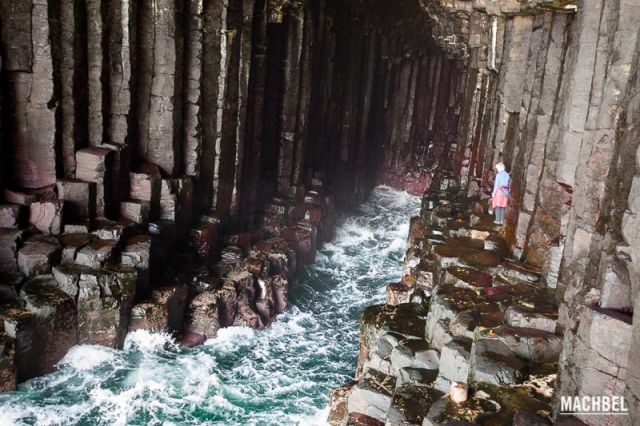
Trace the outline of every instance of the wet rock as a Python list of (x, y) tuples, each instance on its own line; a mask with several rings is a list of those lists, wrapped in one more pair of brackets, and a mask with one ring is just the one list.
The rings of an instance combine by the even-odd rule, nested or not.
[(260, 316), (264, 325), (269, 326), (275, 317), (275, 306), (273, 286), (271, 279), (257, 278), (258, 290), (255, 303), (256, 311)]
[(349, 413), (359, 413), (364, 414), (378, 420), (384, 420), (387, 412), (391, 405), (396, 380), (394, 376), (387, 375), (371, 370), (367, 376), (354, 385), (348, 397), (347, 406)]
[[(23, 302), (26, 309), (34, 314), (33, 320), (24, 322), (20, 320), (14, 323), (9, 334), (16, 339), (18, 375), (19, 381), (54, 371), (56, 363), (61, 360), (70, 348), (78, 342), (76, 310), (73, 301), (68, 295), (57, 288), (55, 281), (51, 275), (43, 275), (27, 281), (20, 291), (20, 298)], [(5, 332), (8, 324), (5, 319)]]
[(117, 348), (122, 347), (128, 329), (135, 293), (137, 274), (134, 268), (121, 265), (111, 265), (100, 271), (82, 270), (78, 277), (78, 295), (77, 299), (78, 321), (78, 336), (81, 343), (99, 344)]
[(52, 265), (59, 263), (60, 255), (60, 246), (56, 243), (49, 241), (28, 241), (18, 252), (17, 264), (20, 271), (27, 277), (32, 277), (37, 275), (50, 273)]
[(302, 221), (297, 224), (295, 231), (296, 246), (297, 258), (306, 264), (311, 264), (315, 261), (315, 257), (317, 244), (317, 228), (309, 222)]
[(189, 305), (188, 310), (188, 319), (187, 332), (196, 335), (204, 336), (205, 339), (212, 339), (216, 336), (220, 326), (218, 303), (218, 294), (214, 291), (206, 291), (196, 295)]
[(238, 298), (235, 283), (227, 281), (222, 287), (216, 291), (218, 295), (219, 302), (219, 311), (221, 326), (224, 327), (232, 326), (234, 324), (238, 308)]
[(276, 275), (271, 278), (272, 282), (273, 292), (274, 296), (274, 306), (275, 314), (283, 314), (288, 304), (288, 282), (282, 275)]
[(204, 334), (192, 333), (187, 331), (183, 335), (180, 340), (180, 345), (189, 348), (201, 345), (206, 342), (206, 337)]
[(247, 289), (243, 289), (238, 292), (237, 305), (237, 310), (233, 324), (233, 326), (241, 326), (259, 329), (265, 328), (262, 320), (252, 307), (252, 294)]
[(16, 373), (15, 350), (15, 339), (9, 336), (5, 332), (0, 332), (0, 393), (12, 391), (16, 389)]
[(132, 308), (131, 319), (129, 330), (132, 331), (142, 329), (153, 331), (159, 331), (176, 333), (180, 333), (182, 330), (188, 297), (188, 287), (178, 284), (174, 284), (158, 288), (153, 290), (149, 301), (137, 304)]
[(327, 421), (331, 426), (337, 426), (346, 421), (348, 415), (347, 404), (347, 399), (355, 382), (353, 382), (331, 390), (330, 394), (329, 407), (329, 415)]
[(17, 204), (2, 204), (0, 207), (0, 228), (10, 228), (18, 225), (20, 220), (21, 206)]
[(59, 235), (62, 231), (62, 224), (63, 208), (64, 202), (60, 200), (55, 200), (53, 201), (35, 202), (30, 205), (30, 210), (29, 223), (42, 233), (46, 235)]
[(92, 242), (80, 249), (76, 255), (75, 263), (95, 269), (98, 269), (105, 264), (106, 261), (110, 259), (117, 244), (117, 240), (105, 240), (99, 239)]
[(474, 341), (471, 351), (471, 379), (477, 382), (484, 382), (497, 385), (514, 384), (519, 382), (524, 378), (523, 371), (526, 365), (514, 355), (506, 344), (494, 338), (484, 338)]
[(386, 426), (395, 425), (420, 424), (429, 411), (432, 404), (442, 396), (441, 392), (427, 386), (423, 386), (412, 384), (405, 384), (395, 390), (391, 404), (386, 416)]

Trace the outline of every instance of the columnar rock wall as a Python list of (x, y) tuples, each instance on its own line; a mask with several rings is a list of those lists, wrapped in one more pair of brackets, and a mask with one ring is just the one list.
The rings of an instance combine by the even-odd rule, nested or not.
[[(292, 250), (310, 261), (319, 234), (328, 239), (330, 228), (320, 224), (337, 208), (356, 206), (379, 181), (420, 195), (431, 186), (461, 189), (467, 196), (488, 197), (495, 161), (504, 161), (513, 179), (503, 236), (514, 258), (540, 270), (541, 281), (554, 290), (560, 305), (559, 325), (564, 332), (564, 351), (560, 359), (559, 395), (589, 394), (607, 388), (637, 405), (640, 398), (637, 317), (639, 265), (637, 108), (640, 12), (634, 1), (558, 0), (403, 0), (398, 2), (329, 0), (95, 0), (79, 2), (60, 0), (3, 0), (0, 5), (0, 139), (0, 189), (0, 264), (4, 273), (2, 293), (17, 304), (7, 311), (27, 322), (37, 336), (51, 336), (41, 323), (56, 318), (60, 324), (73, 323), (67, 302), (58, 293), (47, 296), (60, 310), (40, 312), (28, 294), (54, 282), (76, 303), (76, 318), (97, 306), (118, 306), (119, 313), (104, 311), (115, 327), (101, 331), (99, 317), (80, 321), (64, 342), (93, 341), (117, 345), (126, 331), (127, 311), (133, 302), (156, 304), (135, 310), (135, 317), (148, 324), (171, 323), (171, 329), (183, 329), (181, 312), (195, 294), (175, 288), (175, 281), (192, 280), (196, 269), (223, 282), (234, 269), (219, 263), (244, 265), (259, 242), (281, 237), (258, 250), (283, 255)], [(199, 319), (219, 309), (228, 324), (240, 310), (250, 324), (260, 324), (250, 312), (262, 312), (262, 324), (272, 308), (258, 307), (256, 294), (269, 293), (265, 279), (274, 275), (256, 268), (253, 294), (243, 278), (216, 289), (216, 300), (237, 300), (224, 308), (203, 295), (189, 310)], [(124, 274), (114, 262), (136, 270), (136, 294), (131, 296)], [(172, 252), (187, 253), (173, 258), (192, 272), (165, 274)], [(77, 264), (94, 272), (54, 272), (62, 264)], [(7, 343), (2, 353), (20, 357), (24, 348)], [(605, 345), (604, 329), (615, 331), (614, 345)], [(203, 323), (198, 321), (191, 335), (206, 336)], [(18, 329), (5, 324), (5, 329), (17, 339)], [(198, 295), (212, 283), (196, 285)], [(39, 281), (27, 287), (26, 278)]]
[(318, 244), (331, 238), (338, 207), (352, 208), (364, 199), (371, 187), (381, 181), (417, 194), (426, 191), (455, 140), (465, 83), (464, 70), (432, 41), (430, 19), (414, 0), (405, 0), (389, 14), (388, 2), (377, 0), (368, 5), (342, 0), (305, 1), (249, 0), (5, 0), (0, 6), (0, 133), (1, 189), (0, 212), (0, 371), (7, 390), (24, 380), (51, 371), (69, 347), (80, 342), (120, 347), (128, 331), (142, 329), (171, 332), (187, 346), (215, 336), (218, 328), (232, 325), (267, 326), (286, 306), (288, 286), (300, 266), (312, 262)]
[[(635, 359), (631, 347), (638, 274), (633, 204), (638, 140), (632, 135), (637, 92), (639, 8), (626, 2), (528, 2), (456, 2), (447, 6), (424, 1), (425, 8), (436, 22), (452, 21), (433, 33), (444, 48), (453, 39), (449, 50), (468, 65), (465, 109), (459, 134), (460, 138), (454, 172), (471, 196), (490, 190), (493, 163), (503, 161), (512, 175), (511, 194), (503, 233), (515, 257), (539, 268), (548, 286), (556, 289), (556, 297), (561, 304), (559, 322), (565, 331), (564, 350), (561, 360), (557, 395), (627, 394), (629, 402), (637, 405), (637, 382), (627, 371)], [(603, 419), (585, 418), (588, 423), (597, 423)]]

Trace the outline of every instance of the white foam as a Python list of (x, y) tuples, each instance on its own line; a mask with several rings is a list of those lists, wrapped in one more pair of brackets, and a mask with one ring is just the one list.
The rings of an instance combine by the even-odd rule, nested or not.
[(59, 367), (68, 367), (77, 370), (90, 370), (103, 364), (112, 362), (116, 359), (117, 351), (107, 347), (95, 345), (80, 345), (71, 348), (65, 356), (59, 363)]
[(176, 345), (175, 341), (171, 335), (167, 333), (157, 332), (151, 332), (146, 330), (140, 329), (127, 334), (124, 345), (124, 349), (128, 351), (135, 350), (139, 350), (142, 352), (151, 352), (166, 348), (168, 346), (175, 347)]

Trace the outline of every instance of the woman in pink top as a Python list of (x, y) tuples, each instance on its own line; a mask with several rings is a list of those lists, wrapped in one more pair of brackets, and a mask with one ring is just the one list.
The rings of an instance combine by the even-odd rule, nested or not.
[(495, 211), (495, 219), (494, 223), (500, 225), (504, 224), (504, 212), (508, 202), (510, 179), (511, 181), (510, 175), (505, 170), (504, 164), (500, 162), (496, 164), (495, 168), (497, 172), (492, 195), (492, 206)]

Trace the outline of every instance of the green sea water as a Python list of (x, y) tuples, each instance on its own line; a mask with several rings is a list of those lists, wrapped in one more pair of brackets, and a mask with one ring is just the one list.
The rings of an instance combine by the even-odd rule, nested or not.
[(92, 345), (82, 345), (73, 348), (60, 363), (57, 372), (21, 384), (17, 391), (0, 395), (0, 425), (297, 425), (325, 424), (328, 412), (327, 404), (330, 390), (351, 380), (354, 373), (358, 350), (358, 317), (366, 306), (383, 302), (386, 284), (399, 278), (410, 216), (419, 212), (420, 199), (385, 187), (377, 187), (365, 204), (351, 216), (342, 220), (332, 241), (324, 244), (314, 265), (305, 268), (290, 289), (290, 306), (269, 329), (260, 331), (236, 327), (220, 330), (218, 337), (199, 347), (187, 349), (176, 346), (169, 336), (138, 331), (128, 336), (123, 351)]

